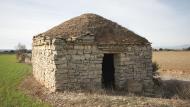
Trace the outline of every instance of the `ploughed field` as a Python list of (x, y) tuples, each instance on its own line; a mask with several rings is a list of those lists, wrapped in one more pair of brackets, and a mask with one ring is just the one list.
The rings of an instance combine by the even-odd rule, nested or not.
[(18, 90), (18, 86), (21, 82), (26, 76), (26, 75), (31, 74), (31, 66), (25, 64), (17, 63), (15, 55), (1, 54), (0, 55), (0, 107), (47, 107), (48, 105), (43, 103), (39, 100), (35, 99), (24, 94), (22, 91)]
[[(160, 74), (166, 77), (170, 78), (170, 76), (174, 76), (171, 78), (175, 79), (173, 78), (179, 79), (177, 78), (184, 79), (190, 79), (190, 51), (160, 51), (156, 52), (153, 52), (153, 61), (155, 61), (160, 65), (160, 69), (159, 70)], [(183, 77), (185, 78), (182, 78)]]

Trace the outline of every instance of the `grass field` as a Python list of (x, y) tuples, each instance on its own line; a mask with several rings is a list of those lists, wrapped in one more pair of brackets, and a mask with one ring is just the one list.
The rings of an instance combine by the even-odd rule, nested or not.
[(18, 90), (18, 86), (21, 81), (25, 78), (25, 76), (31, 73), (31, 66), (24, 64), (18, 63), (17, 64), (15, 55), (10, 55), (0, 54), (0, 107), (47, 107), (50, 105), (46, 104), (45, 104), (39, 100), (31, 98), (32, 97), (27, 96), (22, 92)]

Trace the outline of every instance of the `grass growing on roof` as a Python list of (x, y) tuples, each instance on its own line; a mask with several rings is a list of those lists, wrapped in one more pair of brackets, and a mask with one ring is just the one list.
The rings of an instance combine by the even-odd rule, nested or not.
[(49, 107), (49, 105), (44, 103), (39, 100), (37, 100), (25, 95), (25, 94), (17, 89), (17, 88), (19, 84), (24, 78), (27, 74), (31, 73), (31, 71), (32, 67), (28, 65), (19, 63), (17, 63), (15, 55), (1, 54), (0, 55), (0, 107)]

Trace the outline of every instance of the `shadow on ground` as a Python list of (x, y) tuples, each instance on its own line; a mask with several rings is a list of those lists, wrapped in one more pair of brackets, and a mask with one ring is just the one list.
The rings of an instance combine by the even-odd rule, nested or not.
[(178, 99), (176, 98), (185, 99), (190, 99), (190, 81), (174, 80), (161, 80), (161, 82), (157, 88), (158, 88), (157, 92), (159, 92), (159, 93), (157, 93), (158, 96), (159, 94), (160, 93), (162, 97), (165, 98), (172, 98), (176, 99), (174, 98)]

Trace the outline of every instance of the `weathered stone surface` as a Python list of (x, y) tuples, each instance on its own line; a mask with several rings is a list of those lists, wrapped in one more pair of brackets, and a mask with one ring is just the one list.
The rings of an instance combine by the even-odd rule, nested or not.
[(133, 93), (141, 93), (143, 90), (143, 85), (141, 81), (142, 80), (128, 80), (127, 83), (127, 88), (128, 92)]
[(42, 84), (44, 85), (52, 91), (68, 89), (79, 89), (84, 88), (89, 89), (93, 88), (100, 89), (102, 85), (101, 79), (102, 77), (102, 66), (103, 58), (105, 53), (110, 53), (114, 55), (115, 81), (115, 87), (121, 89), (126, 88), (130, 92), (139, 93), (143, 91), (148, 93), (152, 88), (152, 75), (151, 56), (152, 54), (150, 45), (136, 46), (138, 45), (127, 45), (123, 46), (119, 45), (101, 45), (100, 47), (94, 43), (92, 44), (86, 43), (86, 39), (82, 45), (82, 39), (79, 44), (75, 43), (67, 43), (63, 40), (58, 39), (58, 40), (54, 39), (52, 40), (48, 38), (44, 40), (45, 39), (40, 37), (35, 39), (33, 42), (32, 56), (33, 72), (34, 77)]

